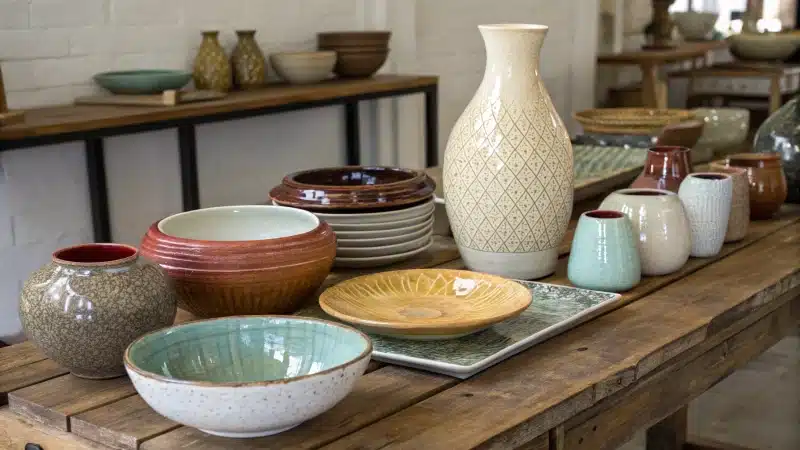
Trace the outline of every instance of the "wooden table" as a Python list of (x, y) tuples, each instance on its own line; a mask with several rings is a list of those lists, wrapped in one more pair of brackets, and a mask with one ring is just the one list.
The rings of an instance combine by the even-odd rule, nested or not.
[(689, 79), (689, 91), (687, 96), (691, 97), (695, 95), (735, 97), (743, 98), (764, 97), (768, 98), (770, 115), (782, 106), (784, 97), (797, 94), (800, 89), (800, 65), (794, 64), (759, 62), (743, 62), (735, 61), (692, 70), (671, 73), (669, 77)]
[(666, 79), (661, 72), (663, 67), (667, 64), (684, 61), (693, 61), (694, 67), (698, 58), (703, 58), (703, 64), (707, 64), (708, 54), (714, 50), (727, 48), (727, 41), (709, 41), (705, 42), (699, 42), (679, 43), (675, 48), (659, 50), (644, 50), (626, 51), (612, 54), (598, 55), (597, 63), (603, 65), (630, 65), (639, 66), (642, 73), (642, 95), (645, 106), (655, 108), (667, 108), (668, 104), (667, 98), (667, 84)]
[[(11, 407), (0, 407), (0, 448), (22, 449), (26, 442), (39, 443), (45, 450), (105, 449), (97, 441), (117, 448), (214, 450), (265, 449), (497, 449), (614, 449), (640, 429), (647, 427), (650, 449), (699, 448), (685, 446), (686, 405), (721, 379), (754, 358), (797, 327), (800, 316), (800, 207), (786, 205), (774, 220), (754, 222), (745, 240), (725, 245), (719, 257), (693, 258), (677, 274), (644, 278), (641, 284), (623, 296), (625, 306), (542, 343), (467, 380), (373, 362), (349, 396), (328, 412), (292, 430), (269, 438), (235, 440), (213, 437), (169, 421), (152, 411), (137, 395), (126, 378), (98, 382), (75, 379), (46, 358), (29, 342), (0, 349), (0, 392), (7, 392)], [(451, 240), (438, 237), (434, 251), (406, 264), (418, 267), (463, 267)], [(571, 231), (561, 246), (557, 272), (543, 281), (564, 284)], [(594, 200), (576, 205), (576, 214), (597, 204)], [(331, 283), (355, 274), (332, 274)]]
[(86, 154), (89, 191), (95, 240), (101, 242), (112, 242), (106, 183), (103, 138), (169, 128), (177, 128), (183, 210), (200, 208), (196, 147), (195, 125), (333, 105), (344, 105), (347, 164), (357, 166), (360, 162), (360, 137), (358, 105), (360, 101), (424, 93), (426, 130), (425, 144), (427, 166), (436, 166), (438, 155), (438, 78), (434, 76), (400, 75), (379, 75), (371, 78), (334, 80), (310, 85), (269, 85), (262, 89), (233, 92), (221, 100), (165, 106), (64, 105), (26, 110), (23, 122), (0, 127), (0, 152), (16, 149), (73, 141), (84, 141)]

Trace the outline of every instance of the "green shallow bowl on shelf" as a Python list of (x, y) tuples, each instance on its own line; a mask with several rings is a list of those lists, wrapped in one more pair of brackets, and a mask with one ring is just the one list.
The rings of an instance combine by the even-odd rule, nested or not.
[(97, 74), (93, 77), (94, 81), (102, 87), (114, 94), (141, 95), (154, 94), (159, 94), (167, 90), (175, 90), (180, 89), (189, 83), (192, 76), (191, 72), (179, 70), (133, 70), (129, 71), (120, 71), (106, 72)]

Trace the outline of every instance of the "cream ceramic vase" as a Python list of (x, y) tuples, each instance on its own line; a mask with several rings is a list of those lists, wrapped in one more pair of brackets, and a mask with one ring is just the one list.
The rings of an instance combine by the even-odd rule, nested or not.
[(691, 230), (684, 206), (676, 193), (667, 190), (644, 188), (630, 188), (616, 191), (607, 196), (600, 205), (600, 210), (612, 210), (621, 212), (629, 217), (638, 243), (642, 274), (649, 276), (665, 275), (679, 270), (688, 260), (692, 247)]
[(548, 28), (542, 25), (504, 24), (478, 26), (486, 46), (487, 61), (484, 77), (476, 93), (452, 129), (444, 156), (443, 178), (445, 202), (447, 213), (458, 248), (465, 263), (472, 270), (518, 279), (535, 279), (554, 273), (560, 244), (565, 234), (573, 204), (573, 154), (569, 136), (539, 76), (538, 70), (540, 50)]
[(728, 225), (731, 210), (733, 187), (733, 182), (731, 174), (704, 172), (690, 174), (681, 184), (678, 195), (684, 205), (691, 228), (692, 240), (692, 248), (691, 257), (712, 257), (719, 253), (723, 245)]

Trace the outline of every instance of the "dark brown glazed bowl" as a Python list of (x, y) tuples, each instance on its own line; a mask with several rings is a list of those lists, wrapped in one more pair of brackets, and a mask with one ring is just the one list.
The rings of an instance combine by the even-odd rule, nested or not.
[(387, 31), (344, 31), (342, 32), (322, 32), (317, 34), (317, 41), (320, 48), (323, 46), (338, 47), (378, 47), (387, 48), (392, 32)]
[(340, 77), (347, 78), (364, 78), (369, 77), (376, 73), (383, 65), (387, 61), (389, 50), (381, 50), (369, 52), (354, 52), (339, 50), (337, 48), (337, 59), (333, 72)]
[(761, 220), (770, 219), (780, 208), (787, 198), (788, 190), (786, 179), (782, 166), (781, 155), (776, 153), (742, 153), (727, 156), (726, 167), (740, 167), (746, 169), (750, 188), (750, 217), (754, 220)]
[[(281, 314), (295, 312), (311, 294), (317, 290), (329, 273), (335, 256), (336, 240), (331, 227), (308, 212), (275, 206), (252, 205), (248, 206), (211, 208), (178, 214), (154, 223), (143, 238), (140, 248), (143, 257), (159, 265), (174, 282), (178, 294), (179, 306), (200, 317), (213, 317), (249, 314)], [(235, 225), (250, 221), (247, 227)], [(302, 221), (293, 223), (294, 217)]]
[(410, 206), (432, 197), (435, 189), (435, 182), (422, 171), (391, 167), (344, 166), (346, 167), (323, 168), (296, 172), (285, 176), (281, 184), (270, 190), (270, 198), (276, 204), (320, 212), (353, 212), (367, 210), (380, 211), (401, 206)]

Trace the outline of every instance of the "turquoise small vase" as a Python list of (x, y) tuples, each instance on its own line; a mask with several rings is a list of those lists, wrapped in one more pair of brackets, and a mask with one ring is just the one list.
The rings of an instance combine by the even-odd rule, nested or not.
[(586, 212), (581, 215), (573, 238), (568, 265), (568, 277), (571, 283), (577, 287), (594, 290), (612, 292), (621, 292), (629, 290), (638, 284), (641, 278), (641, 265), (637, 244), (630, 221), (626, 215), (618, 211), (595, 210)]

